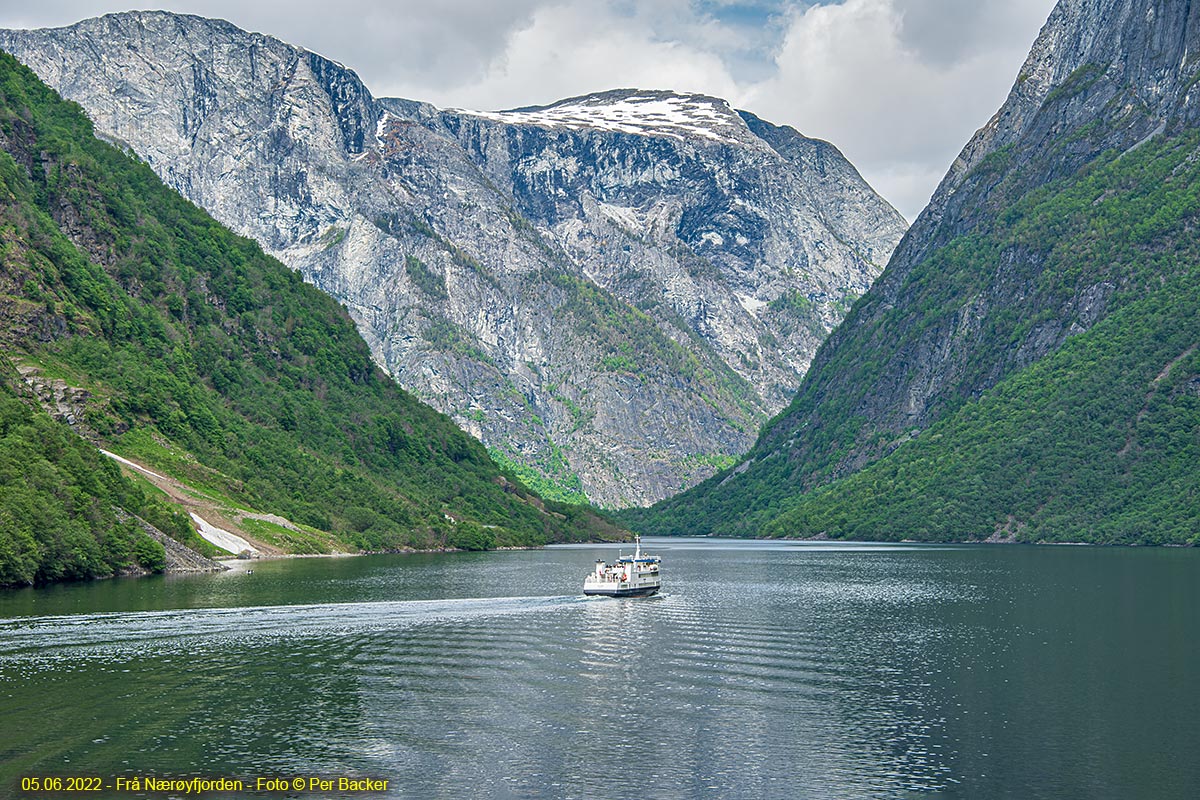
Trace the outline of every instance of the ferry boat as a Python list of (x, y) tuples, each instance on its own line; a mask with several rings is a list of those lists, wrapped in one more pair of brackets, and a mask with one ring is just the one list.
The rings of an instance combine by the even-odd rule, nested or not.
[(615, 563), (609, 564), (602, 559), (597, 561), (594, 571), (584, 579), (584, 594), (591, 596), (626, 597), (640, 597), (653, 595), (659, 591), (661, 586), (660, 565), (660, 558), (656, 556), (642, 555), (640, 547), (640, 535), (635, 540), (635, 552), (633, 556), (619, 556)]

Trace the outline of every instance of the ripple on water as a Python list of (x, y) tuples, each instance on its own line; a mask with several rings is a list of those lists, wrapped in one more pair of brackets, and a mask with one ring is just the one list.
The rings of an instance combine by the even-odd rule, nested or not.
[[(642, 795), (660, 798), (869, 798), (933, 792), (960, 783), (971, 797), (1017, 793), (1032, 770), (1088, 768), (1075, 777), (1119, 782), (1165, 753), (1173, 766), (1150, 777), (1180, 775), (1192, 763), (1177, 751), (1187, 725), (1200, 717), (1186, 666), (1199, 662), (1193, 637), (1172, 635), (1164, 646), (1180, 657), (1162, 665), (1112, 649), (1109, 638), (1125, 607), (1108, 610), (1104, 630), (1088, 639), (1089, 610), (1102, 600), (1091, 572), (1062, 591), (1065, 553), (1043, 551), (721, 545), (719, 550), (684, 543), (664, 561), (665, 594), (631, 601), (568, 597), (598, 550), (574, 548), (448, 560), (345, 560), (335, 565), (370, 602), (269, 605), (257, 601), (244, 607), (0, 620), (0, 753), (37, 768), (252, 773), (324, 772), (380, 775), (396, 780), (396, 798), (487, 796), (570, 798), (626, 796), (629, 775)], [(1136, 687), (1138, 704), (1157, 696), (1150, 681), (1116, 679), (1150, 672), (1177, 688), (1138, 739), (1106, 740), (1108, 704), (1096, 704), (1097, 684), (1119, 703), (1123, 686)], [(1140, 634), (1149, 620), (1182, 619), (1196, 606), (1193, 586), (1153, 572), (1123, 604), (1163, 596), (1170, 600), (1129, 617)], [(1027, 731), (1051, 738), (1071, 715), (1097, 746), (1073, 759), (1046, 758)], [(315, 565), (279, 565), (260, 570), (313, 577), (315, 596), (346, 598)], [(483, 597), (457, 600), (404, 599), (434, 579)], [(551, 597), (490, 597), (511, 591), (534, 596), (557, 573), (569, 576)], [(1186, 796), (1177, 780), (1158, 796)], [(1082, 664), (1104, 664), (1079, 680)], [(1107, 583), (1130, 584), (1119, 569)], [(1075, 738), (1062, 752), (1091, 742)]]
[(187, 652), (196, 647), (210, 648), (215, 641), (242, 647), (280, 637), (334, 637), (421, 625), (451, 624), (456, 620), (513, 614), (542, 613), (581, 603), (577, 597), (510, 597), (506, 598), (394, 602), (376, 602), (195, 609), (19, 618), (0, 621), (0, 661), (24, 657), (54, 662), (88, 653), (102, 658), (106, 652), (117, 651), (143, 653), (172, 650)]

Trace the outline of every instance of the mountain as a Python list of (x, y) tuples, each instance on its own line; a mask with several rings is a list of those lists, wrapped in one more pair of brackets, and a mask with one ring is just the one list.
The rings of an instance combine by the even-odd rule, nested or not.
[(102, 133), (141, 156), (169, 184), (346, 304), (379, 364), (416, 395), (449, 415), (538, 488), (612, 507), (649, 503), (693, 484), (748, 449), (761, 422), (787, 405), (821, 340), (874, 280), (907, 226), (899, 214), (873, 192), (836, 148), (704, 96), (626, 89), (504, 112), (447, 111), (416, 101), (374, 98), (353, 72), (321, 56), (219, 21), (159, 12), (134, 12), (91, 19), (63, 29), (0, 32), (0, 46), (31, 66), (47, 83), (84, 107)]
[[(92, 124), (77, 105), (65, 102), (10, 55), (0, 54), (0, 443), (0, 586), (163, 568), (165, 534), (203, 548), (181, 506), (281, 551), (312, 552), (537, 544), (620, 533), (609, 522), (584, 508), (543, 501), (496, 466), (479, 442), (406, 392), (372, 363), (370, 351), (343, 308), (248, 240), (234, 235), (158, 179), (144, 163), (94, 137)], [(96, 443), (148, 469), (123, 475)]]
[(1200, 209), (1200, 9), (1183, 0), (1062, 0), (1050, 15), (1002, 108), (962, 151), (925, 210), (898, 247), (881, 277), (822, 347), (793, 402), (765, 427), (750, 454), (733, 468), (633, 520), (654, 531), (876, 538), (1066, 540), (1117, 542), (1196, 542), (1200, 519), (1200, 381), (1197, 229)]

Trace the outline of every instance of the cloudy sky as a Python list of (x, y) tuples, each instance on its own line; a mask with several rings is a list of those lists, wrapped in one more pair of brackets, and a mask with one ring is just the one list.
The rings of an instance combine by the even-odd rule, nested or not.
[(157, 0), (0, 0), (0, 27), (60, 26), (91, 16), (133, 8), (159, 8), (222, 18), (310, 49), (354, 68), (375, 95), (421, 99), (440, 106), (491, 110), (551, 102), (562, 98), (615, 87), (659, 88), (715, 94), (768, 120), (835, 143), (873, 185), (910, 220), (918, 214), (960, 148), (1001, 104), (1054, 0), (503, 0)]

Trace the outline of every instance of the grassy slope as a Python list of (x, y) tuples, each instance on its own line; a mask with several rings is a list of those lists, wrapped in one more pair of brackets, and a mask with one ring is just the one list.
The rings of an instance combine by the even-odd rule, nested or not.
[[(90, 123), (76, 105), (64, 102), (14, 59), (0, 53), (0, 315), (4, 316), (6, 350), (15, 358), (91, 392), (86, 423), (108, 445), (250, 508), (277, 513), (337, 536), (347, 547), (365, 549), (532, 544), (614, 532), (610, 524), (585, 508), (544, 503), (518, 483), (503, 476), (479, 443), (400, 389), (372, 364), (368, 350), (342, 308), (262, 252), (255, 243), (232, 234), (159, 181), (148, 167), (94, 137)], [(45, 547), (9, 537), (3, 546), (18, 552), (16, 559), (45, 559)], [(0, 573), (0, 583), (28, 580), (27, 571)], [(54, 570), (39, 569), (37, 580), (56, 578)], [(101, 505), (115, 498), (94, 494)]]

